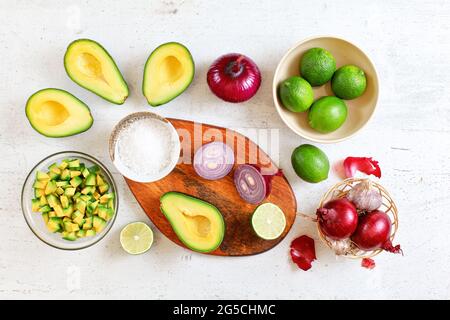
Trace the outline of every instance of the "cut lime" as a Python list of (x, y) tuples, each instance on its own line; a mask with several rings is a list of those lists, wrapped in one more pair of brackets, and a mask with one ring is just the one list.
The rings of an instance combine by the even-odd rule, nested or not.
[(272, 240), (278, 238), (282, 234), (284, 230), (286, 225), (286, 221), (285, 216), (282, 210), (276, 205), (272, 203), (264, 203), (257, 207), (254, 212), (251, 220), (252, 226), (256, 234), (261, 238), (267, 240)]
[(123, 228), (120, 234), (120, 242), (123, 248), (127, 253), (135, 255), (143, 253), (150, 249), (153, 242), (153, 233), (150, 227), (146, 224), (142, 222), (135, 222), (127, 225)]

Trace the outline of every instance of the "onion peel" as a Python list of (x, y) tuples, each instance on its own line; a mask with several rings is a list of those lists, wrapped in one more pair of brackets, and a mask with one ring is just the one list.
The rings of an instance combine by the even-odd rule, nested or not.
[(302, 235), (291, 242), (290, 248), (290, 252), (292, 260), (299, 268), (305, 271), (309, 270), (312, 266), (311, 264), (316, 258), (314, 240), (306, 235)]

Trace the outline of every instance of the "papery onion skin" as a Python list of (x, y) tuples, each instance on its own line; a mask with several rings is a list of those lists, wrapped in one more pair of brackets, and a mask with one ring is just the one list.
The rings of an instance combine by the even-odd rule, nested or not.
[[(232, 170), (234, 163), (234, 155), (233, 151), (227, 144), (217, 141), (206, 144), (202, 146), (197, 150), (195, 154), (193, 163), (194, 169), (198, 175), (205, 179), (210, 180), (216, 180), (222, 178), (228, 174)], [(212, 151), (218, 154), (208, 155), (208, 151)], [(215, 167), (211, 167), (211, 163), (217, 166)]]
[(236, 103), (248, 100), (255, 95), (259, 88), (261, 83), (261, 74), (259, 69), (252, 59), (244, 55), (237, 53), (231, 53), (222, 56), (215, 60), (207, 72), (207, 82), (212, 92), (220, 98), (228, 102)]
[(354, 176), (357, 171), (363, 172), (368, 175), (373, 175), (381, 179), (381, 170), (379, 166), (377, 161), (369, 157), (347, 157), (343, 162), (346, 177), (349, 178)]
[(299, 268), (305, 271), (309, 270), (312, 266), (312, 261), (316, 260), (315, 245), (313, 239), (305, 235), (303, 235), (291, 241), (290, 250), (291, 257), (294, 263), (296, 263)]
[(370, 212), (360, 218), (357, 228), (351, 238), (355, 245), (360, 249), (366, 251), (370, 251), (380, 249), (394, 253), (401, 253), (400, 244), (394, 247), (390, 241), (391, 227), (392, 223), (388, 215), (384, 212), (380, 210), (377, 210)]
[(317, 214), (320, 230), (328, 237), (334, 240), (342, 240), (350, 237), (356, 229), (358, 224), (358, 216), (356, 208), (347, 198), (340, 198), (338, 199), (332, 200), (324, 204), (322, 208), (317, 209)]
[(249, 203), (254, 204), (258, 204), (262, 202), (266, 197), (267, 193), (267, 185), (265, 180), (261, 173), (257, 169), (251, 165), (244, 164), (239, 166), (235, 169), (234, 178), (234, 182), (237, 190), (242, 199)]

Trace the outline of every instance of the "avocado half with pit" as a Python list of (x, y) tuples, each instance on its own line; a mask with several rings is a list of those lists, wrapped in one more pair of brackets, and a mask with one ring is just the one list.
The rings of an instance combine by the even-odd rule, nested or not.
[(191, 83), (195, 73), (195, 65), (190, 51), (182, 44), (175, 42), (171, 42), (160, 45), (152, 52), (147, 60), (144, 70), (143, 89), (143, 93), (148, 102), (151, 106), (158, 106), (166, 103), (172, 100), (184, 92)]
[(218, 248), (223, 240), (225, 232), (225, 225), (223, 217), (221, 213), (216, 207), (209, 203), (194, 197), (182, 193), (174, 192), (167, 192), (160, 199), (160, 207), (162, 212), (169, 222), (180, 241), (189, 248), (195, 251), (206, 253), (211, 252)]
[(71, 42), (67, 49), (64, 58), (64, 66), (69, 77), (75, 82), (84, 88), (113, 103), (118, 104), (123, 104), (129, 94), (129, 90), (127, 84), (124, 79), (114, 60), (104, 48), (98, 43), (89, 39), (81, 39)]
[(74, 135), (88, 130), (93, 125), (93, 118), (87, 105), (77, 98), (68, 92), (60, 89), (48, 88), (36, 92), (29, 98), (26, 104), (26, 115), (31, 125), (35, 130), (44, 135), (50, 137), (62, 137)]

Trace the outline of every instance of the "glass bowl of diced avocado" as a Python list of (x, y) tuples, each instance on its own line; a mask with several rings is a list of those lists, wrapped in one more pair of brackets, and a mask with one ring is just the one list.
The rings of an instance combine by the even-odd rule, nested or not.
[(118, 198), (116, 185), (110, 172), (101, 162), (89, 155), (74, 151), (64, 151), (49, 156), (39, 162), (28, 175), (23, 187), (21, 200), (23, 213), (26, 221), (32, 231), (40, 240), (53, 247), (66, 250), (77, 250), (89, 247), (101, 240), (110, 230), (115, 220), (118, 209)]

